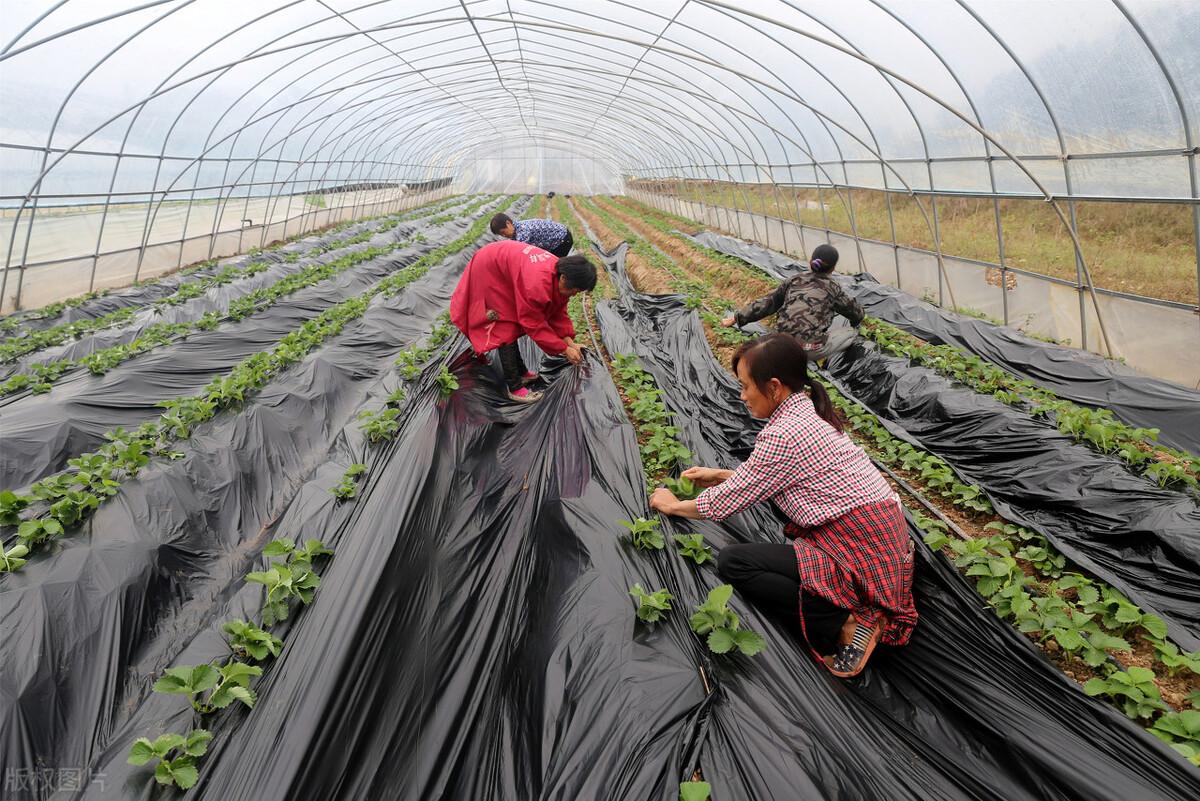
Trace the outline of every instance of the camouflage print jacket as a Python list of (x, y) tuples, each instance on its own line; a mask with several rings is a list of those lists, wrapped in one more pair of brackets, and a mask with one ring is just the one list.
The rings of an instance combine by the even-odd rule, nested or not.
[(829, 327), (835, 314), (841, 314), (854, 326), (860, 325), (865, 315), (862, 306), (846, 294), (842, 287), (828, 274), (820, 275), (804, 271), (785, 281), (772, 293), (751, 303), (735, 314), (736, 323), (740, 326), (777, 313), (777, 331), (792, 335), (802, 342), (824, 345)]

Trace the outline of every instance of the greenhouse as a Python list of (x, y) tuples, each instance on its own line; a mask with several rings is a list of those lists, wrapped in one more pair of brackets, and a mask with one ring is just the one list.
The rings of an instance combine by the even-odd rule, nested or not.
[(1200, 80), (1200, 6), (1190, 0), (611, 0), (276, 0), (5, 0), (0, 18), (0, 765), (5, 801), (64, 799), (636, 799), (736, 801), (767, 799), (1200, 799)]

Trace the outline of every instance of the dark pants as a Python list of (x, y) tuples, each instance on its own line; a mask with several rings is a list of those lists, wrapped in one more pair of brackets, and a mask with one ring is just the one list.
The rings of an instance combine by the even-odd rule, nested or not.
[(559, 258), (569, 255), (574, 243), (573, 240), (573, 236), (569, 230), (568, 230), (565, 238), (561, 244), (555, 248), (548, 251), (553, 255)]
[[(800, 626), (801, 591), (795, 551), (791, 544), (732, 544), (721, 549), (718, 560), (718, 572), (722, 579), (733, 585), (737, 592), (761, 610), (796, 628)], [(827, 654), (835, 650), (839, 634), (849, 614), (848, 610), (838, 607), (823, 597), (804, 591), (802, 601), (805, 629), (810, 643), (817, 652)]]
[(506, 384), (510, 392), (519, 389), (522, 385), (522, 378), (528, 370), (520, 355), (519, 341), (498, 347), (499, 357)]

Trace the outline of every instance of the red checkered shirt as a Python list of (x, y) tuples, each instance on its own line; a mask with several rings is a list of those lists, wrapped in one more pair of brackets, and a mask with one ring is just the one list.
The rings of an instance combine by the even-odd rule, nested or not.
[(821, 418), (806, 393), (794, 393), (778, 407), (758, 436), (753, 453), (724, 482), (701, 493), (695, 501), (702, 517), (721, 520), (763, 500), (772, 500), (791, 521), (785, 530), (793, 539), (801, 587), (853, 612), (868, 627), (885, 614), (887, 620), (881, 640), (898, 645), (907, 641), (918, 619), (911, 595), (913, 572), (913, 549), (897, 497), (860, 447)]
[(893, 497), (894, 493), (863, 451), (844, 434), (838, 432), (817, 414), (807, 393), (797, 392), (787, 398), (774, 412), (758, 435), (751, 457), (735, 469), (730, 477), (720, 484), (702, 492), (696, 500), (700, 515), (720, 521), (763, 500), (772, 500), (790, 520), (802, 527), (813, 527), (838, 517), (854, 508)]

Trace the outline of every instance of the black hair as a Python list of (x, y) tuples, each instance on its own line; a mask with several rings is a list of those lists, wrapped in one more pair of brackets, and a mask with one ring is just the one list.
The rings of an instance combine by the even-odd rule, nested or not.
[(810, 263), (810, 266), (813, 271), (819, 273), (828, 273), (833, 271), (839, 259), (839, 254), (836, 248), (827, 244), (823, 244), (814, 249)]
[(749, 375), (761, 392), (773, 377), (794, 392), (807, 390), (819, 416), (837, 431), (843, 432), (843, 424), (832, 404), (825, 388), (813, 379), (807, 368), (808, 356), (801, 344), (790, 334), (774, 333), (743, 344), (733, 357), (732, 366), (736, 375), (739, 362), (743, 360), (747, 362)]
[(493, 234), (500, 235), (501, 231), (509, 224), (512, 222), (511, 218), (506, 214), (502, 213), (498, 213), (493, 216), (490, 222), (490, 229)]
[(596, 267), (584, 256), (579, 254), (574, 254), (557, 259), (556, 268), (557, 274), (565, 277), (567, 287), (589, 292), (593, 290), (597, 281)]

